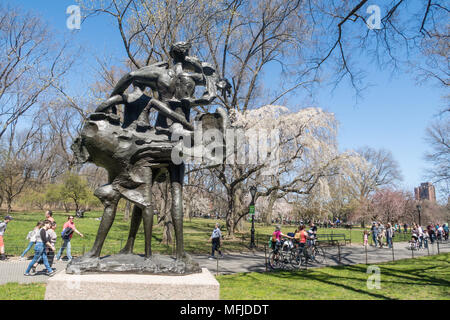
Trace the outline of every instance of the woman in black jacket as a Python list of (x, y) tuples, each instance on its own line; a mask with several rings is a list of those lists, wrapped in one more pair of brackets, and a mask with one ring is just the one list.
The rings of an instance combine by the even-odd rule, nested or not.
[(55, 251), (54, 247), (49, 241), (47, 235), (47, 231), (51, 226), (51, 221), (46, 220), (43, 227), (39, 230), (39, 234), (36, 237), (35, 254), (33, 259), (28, 266), (24, 274), (26, 276), (32, 275), (29, 273), (35, 263), (42, 257), (45, 266), (47, 270), (47, 276), (53, 276), (56, 272), (50, 267), (45, 249), (47, 245), (51, 250)]

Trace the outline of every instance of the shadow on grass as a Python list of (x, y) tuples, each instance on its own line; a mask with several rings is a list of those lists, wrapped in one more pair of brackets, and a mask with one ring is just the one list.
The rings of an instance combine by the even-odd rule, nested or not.
[[(344, 266), (328, 267), (325, 269), (319, 269), (303, 270), (295, 272), (285, 271), (280, 271), (265, 273), (262, 279), (260, 274), (251, 273), (247, 273), (240, 275), (243, 280), (245, 276), (252, 282), (268, 283), (267, 275), (274, 278), (272, 283), (277, 283), (276, 278), (286, 280), (289, 282), (311, 281), (320, 283), (378, 299), (397, 299), (387, 295), (364, 288), (368, 279), (367, 266), (363, 265), (354, 265), (352, 266)], [(449, 254), (445, 255), (419, 258), (414, 260), (406, 259), (379, 265), (381, 276), (386, 278), (385, 282), (389, 284), (387, 288), (392, 289), (400, 285), (400, 289), (406, 293), (410, 291), (409, 288), (416, 290), (417, 287), (429, 286), (446, 288), (450, 287), (450, 281), (447, 280), (450, 274), (447, 264), (449, 263)], [(439, 276), (433, 276), (434, 272), (439, 272)], [(339, 274), (343, 272), (348, 272), (349, 275)], [(334, 271), (338, 274), (332, 274)]]
[(277, 272), (273, 273), (274, 277), (296, 281), (305, 281), (307, 280), (312, 281), (316, 281), (328, 285), (348, 290), (357, 293), (370, 296), (374, 298), (382, 299), (387, 300), (391, 300), (391, 297), (380, 294), (375, 293), (372, 291), (359, 289), (346, 284), (335, 282), (331, 280), (347, 280), (366, 282), (366, 279), (359, 279), (352, 277), (333, 276), (327, 273), (324, 273), (316, 269), (314, 270), (303, 270), (299, 272)]

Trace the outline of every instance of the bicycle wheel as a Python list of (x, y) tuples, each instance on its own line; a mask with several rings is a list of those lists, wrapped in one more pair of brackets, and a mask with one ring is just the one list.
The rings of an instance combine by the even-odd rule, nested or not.
[(325, 254), (322, 248), (314, 246), (314, 261), (319, 264), (322, 264), (324, 262), (325, 258)]
[(291, 252), (289, 261), (293, 269), (299, 269), (301, 264), (302, 258), (302, 256), (298, 250), (295, 250), (291, 251)]
[(269, 255), (269, 259), (268, 261), (271, 268), (271, 269), (276, 270), (280, 269), (282, 266), (281, 256), (279, 252), (271, 252)]

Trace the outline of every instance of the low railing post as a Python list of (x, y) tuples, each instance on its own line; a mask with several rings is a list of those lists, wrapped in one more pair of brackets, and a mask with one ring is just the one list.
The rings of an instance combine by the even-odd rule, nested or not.
[(391, 238), (392, 253), (392, 257), (393, 261), (395, 261), (394, 250), (394, 244)]
[(367, 249), (367, 245), (365, 245), (365, 251), (366, 265), (368, 264), (368, 258)]
[(216, 275), (220, 274), (219, 273), (219, 260), (220, 258), (218, 254), (217, 259), (217, 266)]
[(340, 249), (340, 245), (339, 241), (337, 242), (338, 246), (338, 261), (340, 265), (341, 263), (341, 256)]
[(268, 265), (267, 258), (267, 246), (265, 243), (264, 247), (265, 257), (265, 270), (267, 273), (267, 263)]

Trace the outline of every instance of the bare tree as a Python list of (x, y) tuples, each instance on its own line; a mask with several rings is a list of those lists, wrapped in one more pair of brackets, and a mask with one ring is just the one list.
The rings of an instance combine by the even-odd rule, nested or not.
[(47, 27), (39, 18), (16, 8), (8, 8), (0, 6), (0, 111), (0, 139), (7, 131), (8, 127), (12, 125), (36, 106), (45, 92), (49, 91), (67, 71), (72, 63), (62, 57), (66, 46), (60, 46), (52, 42), (52, 36)]
[[(363, 86), (360, 69), (356, 68), (351, 54), (362, 49), (376, 57), (380, 65), (389, 65), (395, 68), (405, 64), (400, 57), (402, 52), (412, 53), (405, 59), (409, 67), (422, 57), (437, 58), (445, 51), (445, 33), (442, 28), (446, 21), (435, 18), (449, 12), (439, 0), (429, 1), (428, 6), (415, 8), (413, 15), (406, 9), (406, 0), (388, 1), (382, 9), (381, 25), (379, 30), (369, 28), (364, 10), (368, 5), (367, 1), (275, 0), (251, 1), (239, 0), (217, 1), (213, 0), (161, 1), (138, 0), (80, 1), (87, 18), (100, 14), (110, 16), (117, 25), (129, 63), (129, 69), (139, 68), (157, 60), (170, 60), (168, 49), (172, 43), (182, 40), (194, 43), (195, 54), (205, 61), (210, 61), (221, 76), (231, 80), (232, 86), (231, 96), (220, 97), (216, 102), (230, 112), (246, 113), (263, 105), (281, 103), (291, 95), (301, 93), (317, 84), (323, 75), (332, 75), (336, 84), (347, 77), (358, 91)], [(227, 194), (229, 217), (228, 232), (233, 234), (235, 226), (246, 213), (246, 190), (250, 182), (264, 166), (222, 166), (209, 168), (210, 176), (222, 183), (219, 191)], [(397, 163), (388, 152), (368, 150), (365, 155), (368, 163), (363, 172), (357, 172), (354, 192), (363, 200), (379, 186), (391, 184), (400, 177)], [(277, 197), (285, 192), (298, 192), (302, 189), (298, 184), (303, 181), (307, 192), (321, 176), (315, 170), (309, 177), (306, 171), (295, 183), (274, 180), (268, 184), (265, 195)], [(274, 65), (281, 75), (271, 82), (269, 87), (264, 86), (263, 76), (274, 71)], [(425, 40), (439, 38), (443, 49), (438, 52), (425, 51), (433, 46)], [(442, 70), (446, 71), (445, 58), (438, 61)], [(419, 25), (414, 17), (422, 12)], [(446, 83), (446, 76), (438, 75)], [(415, 65), (416, 71), (421, 65)]]
[(436, 184), (440, 187), (444, 194), (449, 194), (450, 188), (450, 120), (449, 118), (450, 112), (448, 111), (442, 113), (443, 118), (432, 123), (426, 130), (426, 141), (429, 145), (431, 149), (425, 156), (425, 159), (433, 166), (429, 170), (428, 177)]
[(360, 162), (354, 162), (350, 169), (354, 172), (349, 177), (353, 188), (352, 192), (355, 198), (364, 199), (368, 197), (373, 192), (380, 187), (385, 186), (394, 186), (396, 182), (402, 180), (402, 178), (398, 163), (394, 158), (391, 152), (385, 149), (377, 150), (366, 146), (358, 149), (357, 152), (360, 156)]

